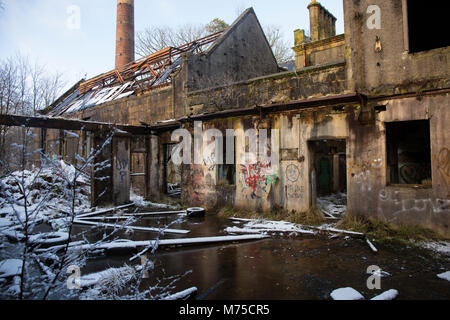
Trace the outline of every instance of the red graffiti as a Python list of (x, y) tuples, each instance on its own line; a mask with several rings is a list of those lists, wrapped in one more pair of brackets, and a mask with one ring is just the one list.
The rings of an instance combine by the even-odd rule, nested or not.
[(192, 203), (195, 204), (199, 204), (203, 202), (204, 200), (204, 194), (203, 190), (204, 184), (204, 174), (202, 169), (201, 166), (191, 165), (192, 183), (193, 190), (192, 199)]
[(244, 176), (244, 183), (253, 190), (254, 195), (255, 194), (258, 186), (262, 183), (266, 185), (272, 182), (273, 178), (273, 175), (268, 175), (264, 169), (270, 168), (270, 163), (261, 163), (257, 162), (259, 163), (248, 165), (247, 169), (247, 166), (241, 165), (241, 172)]

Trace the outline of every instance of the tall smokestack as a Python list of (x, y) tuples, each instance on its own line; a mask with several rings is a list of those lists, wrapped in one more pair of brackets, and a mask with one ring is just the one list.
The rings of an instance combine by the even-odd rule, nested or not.
[(135, 38), (134, 15), (134, 0), (117, 0), (117, 16), (116, 39), (116, 57), (115, 61), (116, 69), (121, 69), (127, 64), (135, 60)]

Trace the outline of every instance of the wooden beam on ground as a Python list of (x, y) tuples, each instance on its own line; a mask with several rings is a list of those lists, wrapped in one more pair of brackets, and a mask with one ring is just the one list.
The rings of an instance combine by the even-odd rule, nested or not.
[(76, 216), (76, 219), (84, 218), (93, 216), (97, 216), (106, 213), (113, 212), (131, 207), (135, 205), (134, 201), (133, 203), (128, 204), (116, 207), (105, 209), (93, 212), (88, 212), (82, 213)]
[[(120, 250), (135, 250), (138, 248), (144, 248), (158, 246), (156, 247), (185, 246), (193, 246), (208, 245), (220, 243), (229, 243), (260, 240), (270, 238), (266, 235), (256, 235), (229, 236), (206, 237), (194, 238), (170, 239), (140, 241), (132, 241), (126, 242), (118, 241), (109, 243), (76, 245), (69, 247), (73, 250), (105, 250), (109, 251)], [(62, 247), (53, 247), (54, 250)], [(48, 251), (52, 250), (52, 247), (46, 250)]]
[(117, 229), (123, 228), (125, 230), (143, 231), (156, 232), (160, 232), (178, 234), (186, 234), (190, 232), (189, 230), (172, 229), (156, 228), (147, 227), (129, 226), (123, 226), (125, 225), (106, 223), (89, 221), (85, 220), (74, 220), (74, 224), (84, 225), (88, 225), (102, 227), (107, 227)]
[(138, 126), (118, 124), (98, 122), (86, 121), (72, 119), (45, 117), (34, 117), (10, 115), (0, 115), (0, 125), (11, 126), (23, 126), (33, 128), (38, 128), (55, 129), (77, 131), (83, 130), (86, 131), (103, 131), (116, 129), (136, 135), (149, 135), (151, 132), (151, 128), (144, 126)]

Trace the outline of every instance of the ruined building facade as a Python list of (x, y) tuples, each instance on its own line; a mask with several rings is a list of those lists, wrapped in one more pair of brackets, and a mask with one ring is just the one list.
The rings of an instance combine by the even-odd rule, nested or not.
[[(168, 185), (180, 185), (183, 204), (211, 209), (226, 206), (258, 210), (270, 210), (281, 207), (288, 210), (306, 211), (315, 205), (318, 195), (347, 191), (348, 215), (380, 219), (389, 223), (419, 225), (432, 229), (446, 236), (450, 235), (450, 160), (449, 63), (450, 49), (447, 43), (430, 43), (414, 34), (418, 23), (414, 1), (370, 0), (344, 0), (345, 34), (336, 35), (336, 18), (319, 3), (313, 0), (308, 6), (311, 20), (310, 37), (302, 30), (295, 30), (296, 71), (280, 71), (253, 9), (247, 10), (203, 52), (183, 52), (177, 61), (169, 83), (140, 90), (122, 91), (118, 95), (108, 92), (88, 103), (75, 102), (90, 89), (78, 84), (47, 110), (49, 115), (84, 120), (147, 126), (150, 134), (116, 136), (112, 145), (100, 158), (113, 160), (109, 181), (93, 187), (94, 195), (107, 186), (115, 192), (103, 194), (103, 201), (121, 203), (129, 201), (129, 188), (155, 201), (168, 192)], [(173, 130), (185, 128), (194, 133), (195, 121), (202, 122), (202, 129), (236, 130), (235, 159), (239, 159), (250, 147), (243, 133), (249, 129), (277, 129), (278, 135), (269, 137), (272, 142), (270, 151), (279, 155), (279, 166), (268, 168), (265, 163), (212, 165), (208, 163), (177, 166), (171, 162), (170, 155), (176, 141), (170, 140)], [(42, 135), (42, 144), (49, 152), (56, 141), (64, 142), (54, 152), (68, 159), (73, 158), (79, 144), (55, 130), (46, 130)], [(97, 133), (81, 133), (81, 137), (93, 147), (105, 138)], [(124, 5), (133, 1), (118, 1)]]

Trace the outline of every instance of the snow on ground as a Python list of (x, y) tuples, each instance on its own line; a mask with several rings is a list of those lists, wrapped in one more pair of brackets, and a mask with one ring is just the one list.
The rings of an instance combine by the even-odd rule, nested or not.
[(371, 299), (372, 300), (393, 300), (397, 297), (399, 293), (398, 291), (394, 289), (389, 289), (391, 290), (386, 291), (379, 295), (378, 295)]
[(131, 189), (130, 200), (136, 204), (136, 206), (143, 207), (151, 207), (161, 209), (171, 209), (175, 210), (179, 208), (178, 206), (156, 203), (148, 201), (145, 201), (143, 196), (138, 195), (134, 193), (133, 189)]
[(437, 275), (437, 277), (438, 277), (445, 280), (450, 281), (450, 271), (448, 271)]
[(450, 256), (450, 242), (446, 241), (434, 242), (435, 241), (430, 241), (428, 242), (419, 242), (418, 244), (419, 246), (433, 251), (444, 255)]
[(136, 271), (133, 267), (125, 266), (121, 268), (112, 268), (99, 272), (86, 275), (81, 277), (79, 281), (79, 287), (84, 288), (94, 286), (100, 284), (113, 284), (119, 285), (123, 283), (132, 278), (135, 274)]
[(339, 193), (317, 198), (317, 207), (328, 216), (330, 215), (339, 218), (343, 216), (346, 212), (347, 208), (346, 202), (347, 202), (347, 193)]
[(132, 281), (136, 279), (137, 275), (136, 269), (130, 266), (126, 265), (121, 268), (111, 268), (100, 272), (82, 276), (78, 285), (82, 288), (92, 287), (81, 295), (81, 300), (94, 300), (102, 298), (109, 299), (116, 297), (118, 297), (126, 291)]
[(22, 274), (22, 267), (23, 261), (18, 259), (7, 259), (9, 260), (4, 260), (0, 262), (0, 278), (4, 278), (11, 277)]
[[(18, 219), (25, 221), (26, 212), (33, 221), (52, 221), (57, 218), (67, 216), (66, 212), (71, 212), (71, 208), (70, 187), (68, 178), (74, 179), (75, 169), (72, 165), (68, 165), (63, 162), (57, 162), (54, 167), (36, 168), (34, 170), (16, 171), (0, 179), (0, 224), (0, 230), (7, 228), (9, 224), (19, 224)], [(81, 174), (77, 179), (75, 202), (76, 210), (84, 210), (90, 207), (89, 194), (89, 178)], [(27, 209), (25, 206), (23, 193), (27, 194)]]
[(282, 221), (255, 220), (245, 219), (241, 219), (233, 218), (232, 220), (236, 221), (247, 222), (241, 227), (235, 226), (226, 228), (225, 231), (232, 234), (240, 233), (249, 234), (256, 234), (279, 233), (290, 233), (315, 234), (315, 232), (310, 230), (305, 229), (300, 226), (290, 222)]
[(333, 291), (330, 295), (333, 300), (362, 300), (365, 298), (359, 292), (354, 289), (350, 287), (345, 287), (347, 288), (340, 288)]

